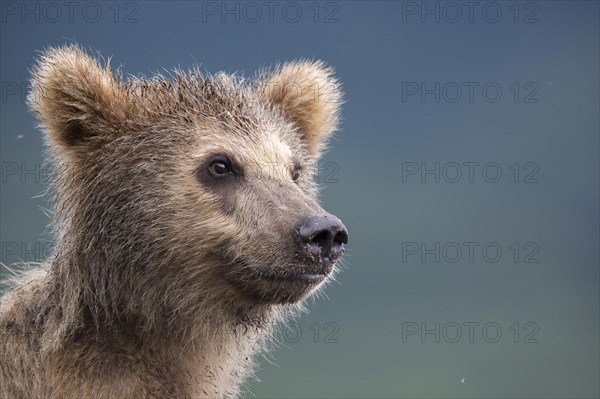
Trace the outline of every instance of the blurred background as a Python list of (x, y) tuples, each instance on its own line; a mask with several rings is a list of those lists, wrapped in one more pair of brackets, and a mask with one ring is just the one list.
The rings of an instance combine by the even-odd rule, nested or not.
[(256, 377), (265, 382), (249, 381), (249, 389), (255, 397), (588, 398), (599, 397), (599, 3), (595, 1), (471, 2), (354, 1), (240, 2), (182, 1), (70, 2), (3, 1), (0, 26), (1, 60), (1, 262), (41, 261), (51, 252), (44, 209), (50, 205), (41, 195), (47, 186), (41, 134), (25, 104), (29, 69), (39, 49), (74, 42), (107, 56), (127, 74), (150, 74), (168, 68), (201, 65), (202, 69), (251, 75), (259, 68), (298, 58), (319, 58), (334, 66), (346, 92), (342, 127), (320, 167), (321, 198), (326, 209), (340, 217), (350, 229), (347, 268), (326, 291), (327, 297), (308, 302), (310, 313), (279, 330), (280, 347), (262, 361)]

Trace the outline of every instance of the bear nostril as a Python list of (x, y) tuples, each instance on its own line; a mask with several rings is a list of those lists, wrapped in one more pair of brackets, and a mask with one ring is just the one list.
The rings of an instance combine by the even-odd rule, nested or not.
[(348, 243), (348, 233), (344, 230), (337, 232), (333, 240), (334, 242), (335, 243), (339, 245), (346, 244)]
[(333, 255), (339, 255), (343, 245), (348, 242), (348, 234), (346, 229), (342, 222), (336, 217), (332, 215), (320, 215), (313, 214), (304, 217), (301, 222), (295, 229), (296, 233), (309, 252), (318, 253), (324, 258), (329, 258)]
[(316, 244), (322, 248), (329, 247), (334, 240), (333, 234), (330, 231), (326, 230), (323, 230), (319, 232), (309, 241)]

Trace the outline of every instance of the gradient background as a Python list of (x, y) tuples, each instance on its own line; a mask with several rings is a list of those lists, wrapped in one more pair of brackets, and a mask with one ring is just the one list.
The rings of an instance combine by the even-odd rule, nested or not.
[[(298, 58), (319, 58), (334, 66), (346, 92), (342, 129), (324, 160), (322, 200), (326, 209), (342, 218), (350, 230), (349, 267), (325, 293), (330, 298), (309, 302), (310, 312), (279, 337), (283, 345), (261, 362), (260, 383), (251, 380), (248, 387), (256, 397), (382, 397), (461, 398), (505, 397), (536, 398), (599, 397), (599, 3), (595, 1), (479, 2), (471, 19), (463, 2), (458, 2), (463, 17), (452, 24), (457, 9), (440, 2), (349, 1), (337, 2), (302, 2), (277, 4), (271, 21), (263, 1), (250, 6), (233, 2), (150, 1), (138, 2), (76, 3), (72, 19), (65, 3), (3, 2), (1, 28), (1, 222), (2, 262), (42, 260), (47, 254), (43, 236), (48, 220), (43, 212), (45, 180), (39, 173), (43, 140), (24, 102), (28, 72), (37, 50), (73, 41), (108, 56), (128, 74), (146, 74), (178, 66), (185, 69), (198, 62), (209, 72), (223, 70), (251, 75), (260, 67)], [(437, 263), (434, 255), (406, 253), (415, 242), (429, 249), (449, 243), (479, 242), (471, 263), (465, 250), (458, 262), (451, 247)], [(458, 102), (450, 85), (437, 102), (434, 94), (408, 96), (405, 89), (424, 82), (429, 88), (454, 82), (465, 89)], [(453, 184), (453, 163), (480, 162), (471, 183), (464, 165), (462, 178)], [(448, 166), (438, 183), (433, 175), (407, 175), (411, 164), (431, 168)], [(502, 176), (496, 184), (484, 180), (481, 165), (494, 162), (502, 167)], [(503, 250), (497, 263), (483, 257), (482, 246), (492, 242)], [(411, 324), (434, 330), (439, 323), (439, 343), (434, 334), (402, 335)], [(502, 95), (493, 103), (494, 92), (481, 93), (486, 82), (501, 87)], [(481, 330), (486, 323), (497, 323), (503, 332), (494, 344), (496, 329)], [(479, 323), (471, 343), (465, 321)], [(464, 82), (478, 82), (471, 102)], [(419, 8), (439, 9), (439, 20)], [(456, 343), (454, 323), (462, 327), (462, 336)], [(519, 162), (518, 183), (510, 165)], [(530, 264), (523, 260), (533, 249), (535, 253)], [(520, 332), (515, 344), (514, 322)], [(514, 82), (520, 84), (516, 100)], [(516, 241), (520, 258), (514, 258)], [(494, 178), (495, 168), (484, 177)], [(495, 23), (497, 8), (503, 13)]]

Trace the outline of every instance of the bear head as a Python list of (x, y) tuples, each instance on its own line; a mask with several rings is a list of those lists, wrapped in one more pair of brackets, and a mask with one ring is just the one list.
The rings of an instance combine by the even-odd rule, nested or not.
[(45, 132), (50, 155), (57, 168), (55, 183), (58, 241), (55, 257), (62, 260), (63, 266), (89, 285), (79, 294), (107, 310), (137, 307), (135, 298), (144, 298), (143, 303), (185, 313), (195, 311), (207, 301), (226, 301), (243, 306), (299, 303), (331, 277), (349, 236), (341, 220), (323, 210), (316, 200), (315, 166), (338, 122), (342, 93), (332, 70), (321, 62), (305, 61), (293, 62), (260, 72), (251, 80), (222, 73), (207, 76), (196, 69), (145, 78), (135, 77), (125, 79), (106, 62), (74, 45), (45, 50), (35, 66), (29, 103), (38, 116)]

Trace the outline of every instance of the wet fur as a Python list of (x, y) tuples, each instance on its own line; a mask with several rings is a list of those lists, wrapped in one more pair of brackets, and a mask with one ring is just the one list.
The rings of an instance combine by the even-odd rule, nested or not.
[[(337, 124), (341, 93), (331, 69), (318, 62), (300, 61), (260, 72), (252, 82), (226, 74), (204, 75), (197, 70), (126, 80), (106, 63), (94, 58), (75, 45), (45, 50), (34, 67), (30, 104), (47, 136), (48, 156), (56, 171), (53, 186), (55, 209), (53, 224), (57, 243), (54, 253), (42, 266), (21, 276), (0, 302), (0, 398), (46, 398), (235, 397), (254, 368), (254, 356), (266, 346), (274, 323), (288, 318), (307, 295), (292, 296), (256, 282), (267, 271), (286, 273), (287, 268), (304, 268), (303, 260), (294, 256), (287, 230), (303, 211), (320, 212), (314, 182), (308, 177), (296, 184), (289, 180), (289, 167), (300, 164), (308, 176)], [(198, 176), (198, 169), (213, 151), (232, 152), (246, 169), (242, 185), (211, 187)], [(240, 289), (251, 283), (254, 297)], [(271, 295), (279, 304), (263, 300)], [(305, 89), (314, 84), (321, 92)]]

